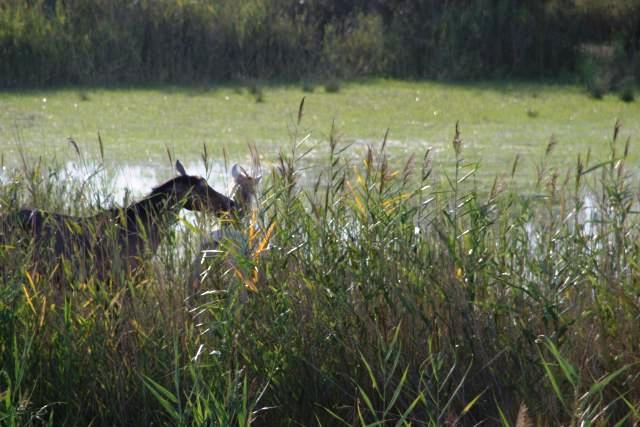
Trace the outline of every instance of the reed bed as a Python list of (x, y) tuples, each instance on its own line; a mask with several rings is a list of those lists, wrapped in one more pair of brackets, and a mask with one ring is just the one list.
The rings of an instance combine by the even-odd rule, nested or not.
[[(522, 158), (515, 160), (510, 175), (496, 177), (492, 187), (474, 179), (478, 166), (465, 162), (463, 136), (456, 125), (451, 151), (452, 169), (433, 171), (429, 152), (402, 165), (387, 158), (384, 141), (354, 159), (331, 131), (327, 157), (311, 176), (305, 168), (305, 135), (294, 129), (291, 148), (281, 153), (277, 164), (265, 175), (255, 210), (235, 225), (239, 239), (222, 242), (219, 256), (207, 259), (210, 269), (195, 307), (186, 310), (187, 286), (195, 243), (208, 221), (186, 226), (188, 233), (174, 231), (143, 274), (115, 288), (95, 281), (69, 282), (61, 304), (53, 307), (47, 278), (29, 276), (29, 255), (5, 243), (0, 249), (4, 277), (0, 294), (0, 420), (7, 425), (489, 425), (520, 426), (637, 425), (640, 421), (640, 258), (637, 181), (625, 165), (631, 143), (620, 140), (616, 124), (608, 158), (595, 160), (585, 153), (564, 171), (547, 166), (554, 153), (554, 140), (539, 157), (537, 180), (524, 188), (516, 180)], [(0, 188), (2, 213), (26, 203), (79, 213), (94, 211), (97, 202), (83, 188), (41, 168), (17, 170)], [(301, 104), (297, 124), (304, 118)]]

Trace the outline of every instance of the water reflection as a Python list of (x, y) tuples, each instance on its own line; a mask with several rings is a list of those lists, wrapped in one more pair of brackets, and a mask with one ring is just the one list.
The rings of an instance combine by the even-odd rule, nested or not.
[[(114, 168), (104, 168), (96, 164), (79, 164), (75, 162), (68, 162), (65, 166), (63, 172), (68, 178), (83, 182), (91, 183), (92, 187), (101, 186), (112, 195), (117, 202), (122, 203), (133, 198), (141, 198), (150, 192), (152, 188), (177, 175), (176, 171), (173, 167), (154, 165), (153, 167), (135, 164), (127, 164)], [(204, 176), (211, 187), (224, 194), (228, 194), (230, 181), (223, 162), (212, 162), (207, 169), (202, 162), (191, 161), (183, 163), (188, 174)]]

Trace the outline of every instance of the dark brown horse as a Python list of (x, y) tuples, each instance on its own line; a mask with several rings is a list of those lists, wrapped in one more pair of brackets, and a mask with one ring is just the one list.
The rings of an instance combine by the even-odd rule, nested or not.
[(24, 209), (6, 216), (2, 229), (2, 240), (12, 242), (20, 241), (32, 243), (33, 271), (69, 278), (69, 272), (75, 278), (86, 277), (95, 273), (100, 280), (107, 280), (115, 272), (129, 274), (136, 270), (143, 258), (155, 253), (167, 231), (176, 223), (180, 209), (211, 212), (219, 215), (235, 209), (234, 201), (212, 189), (204, 178), (187, 174), (179, 160), (176, 167), (180, 175), (154, 188), (150, 194), (140, 201), (125, 208), (115, 208), (87, 217), (71, 216), (34, 209)]

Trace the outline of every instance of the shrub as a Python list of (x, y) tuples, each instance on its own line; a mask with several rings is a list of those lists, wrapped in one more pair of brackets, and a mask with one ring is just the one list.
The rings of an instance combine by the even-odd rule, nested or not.
[(336, 93), (340, 91), (340, 83), (338, 79), (333, 78), (331, 79), (330, 79), (324, 84), (325, 92), (330, 93)]
[(622, 81), (619, 85), (619, 96), (622, 101), (627, 102), (633, 102), (635, 98), (635, 80), (632, 76), (624, 79)]
[(343, 25), (329, 24), (325, 27), (323, 43), (323, 56), (327, 62), (326, 68), (329, 76), (348, 78), (377, 74), (386, 69), (384, 45), (384, 30), (381, 18), (377, 15), (371, 14), (359, 14), (352, 19), (348, 20)]
[(303, 92), (310, 93), (314, 92), (315, 88), (315, 84), (312, 81), (308, 80), (304, 80), (302, 83), (301, 88)]
[(25, 1), (5, 0), (0, 6), (0, 87), (73, 83), (105, 83), (153, 81), (193, 82), (236, 79), (241, 76), (264, 79), (298, 79), (312, 76), (350, 78), (372, 75), (390, 75), (398, 77), (467, 78), (504, 76), (543, 77), (577, 71), (581, 47), (588, 44), (616, 46), (616, 58), (631, 58), (638, 53), (636, 17), (640, 9), (623, 0), (615, 1), (615, 7), (602, 8), (595, 2), (523, 2), (514, 0), (446, 2), (430, 0), (420, 2), (400, 0), (391, 5), (383, 2), (312, 0), (302, 2), (241, 0), (222, 0), (217, 2), (165, 0), (116, 1), (98, 0), (93, 2), (48, 0)]

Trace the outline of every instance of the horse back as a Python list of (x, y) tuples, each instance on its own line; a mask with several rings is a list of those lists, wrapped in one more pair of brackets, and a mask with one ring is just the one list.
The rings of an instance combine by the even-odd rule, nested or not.
[(41, 211), (34, 209), (27, 209), (25, 208), (18, 211), (9, 213), (2, 215), (1, 224), (2, 240), (6, 242), (18, 237), (16, 234), (21, 233), (35, 232), (36, 230), (41, 229), (43, 216)]
[(39, 250), (47, 248), (57, 255), (67, 252), (77, 245), (86, 246), (89, 242), (91, 236), (84, 218), (48, 212), (38, 209), (23, 208), (16, 212), (7, 216), (4, 222), (3, 230), (8, 238), (14, 241), (27, 239), (35, 243)]

